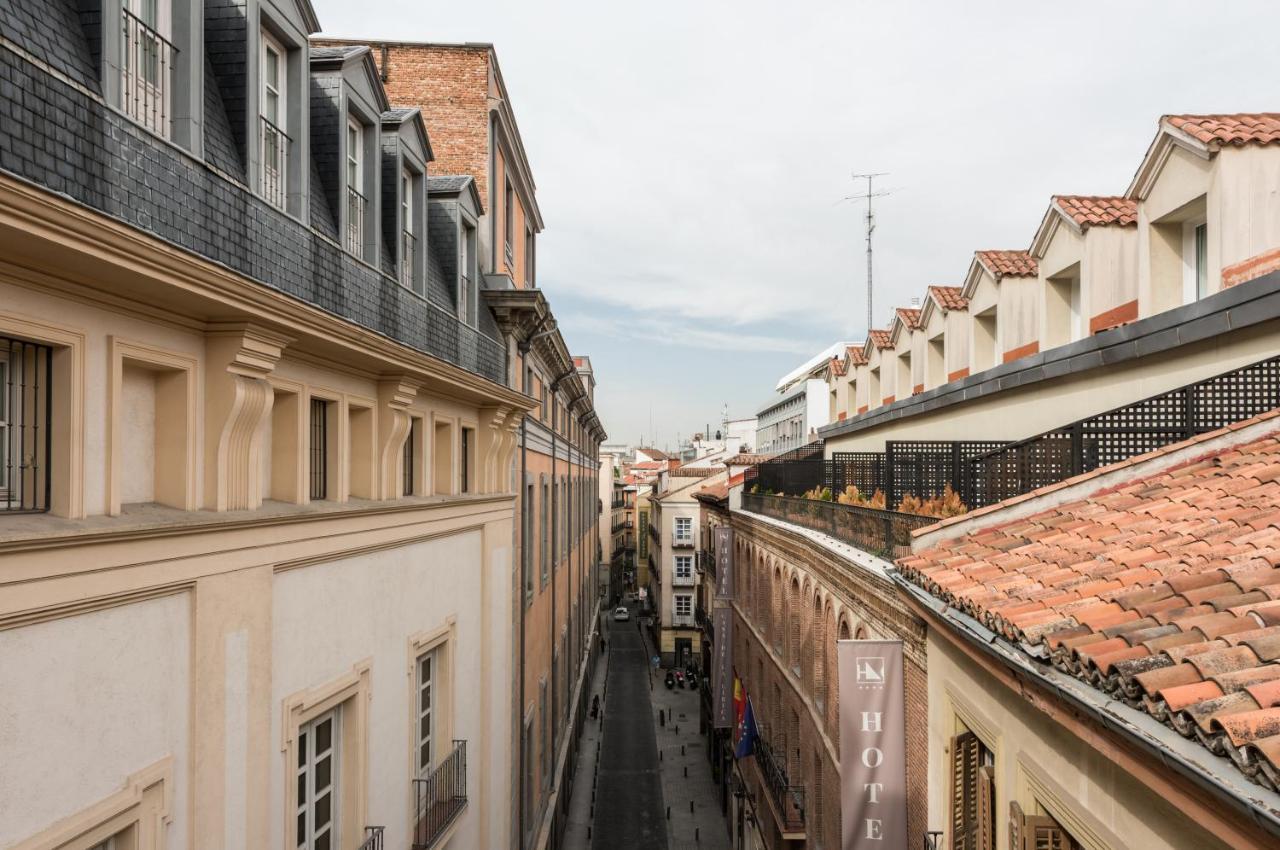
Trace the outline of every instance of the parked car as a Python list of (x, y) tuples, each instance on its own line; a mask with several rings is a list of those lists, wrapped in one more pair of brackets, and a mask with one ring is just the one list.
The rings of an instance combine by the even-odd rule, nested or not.
[(628, 609), (625, 607), (617, 607), (613, 613), (613, 619), (616, 621), (628, 621), (630, 617)]

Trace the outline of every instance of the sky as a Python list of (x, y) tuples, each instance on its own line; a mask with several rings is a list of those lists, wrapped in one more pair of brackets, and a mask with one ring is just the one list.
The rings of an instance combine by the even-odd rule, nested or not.
[(975, 249), (1027, 249), (1052, 194), (1123, 194), (1165, 113), (1278, 111), (1280, 55), (1274, 44), (1280, 9), (1272, 2), (1070, 2), (792, 2), (517, 2), (390, 0), (313, 0), (326, 36), (493, 42), (537, 186), (546, 229), (538, 238), (538, 277), (572, 353), (589, 355), (597, 374), (596, 406), (611, 440), (667, 447), (719, 421), (726, 404), (731, 418), (751, 416), (771, 397), (778, 378), (837, 340), (863, 340), (866, 328), (864, 204), (844, 199), (863, 190), (854, 173), (879, 172), (875, 210), (874, 324), (886, 327), (894, 306), (907, 306), (930, 285), (960, 285)]

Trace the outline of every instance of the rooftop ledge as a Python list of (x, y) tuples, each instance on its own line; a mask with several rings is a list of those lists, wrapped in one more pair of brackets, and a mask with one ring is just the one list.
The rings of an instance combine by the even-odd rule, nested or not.
[(260, 509), (217, 512), (204, 510), (187, 511), (154, 503), (125, 504), (119, 516), (96, 515), (82, 519), (71, 519), (43, 513), (0, 514), (0, 553), (31, 548), (77, 545), (133, 537), (176, 535), (268, 525), (308, 522), (368, 515), (504, 502), (515, 499), (512, 494), (475, 494), (465, 495), (407, 497), (390, 500), (351, 499), (344, 503), (323, 501), (302, 505), (265, 499)]
[(819, 438), (830, 439), (969, 401), (1001, 391), (1139, 359), (1280, 318), (1280, 271), (1226, 289), (1206, 298), (1080, 340), (1006, 363), (818, 429)]

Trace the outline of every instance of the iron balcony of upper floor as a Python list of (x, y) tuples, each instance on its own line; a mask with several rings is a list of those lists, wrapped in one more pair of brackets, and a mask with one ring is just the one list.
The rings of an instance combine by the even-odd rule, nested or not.
[(673, 549), (692, 549), (695, 545), (694, 539), (692, 535), (684, 536), (673, 535), (671, 545)]
[(673, 571), (671, 583), (673, 587), (692, 587), (697, 585), (698, 581), (698, 577), (696, 571), (690, 570), (688, 574), (682, 575), (678, 572)]
[(424, 778), (413, 781), (416, 804), (416, 811), (411, 850), (430, 850), (435, 847), (467, 806), (467, 765), (465, 740), (454, 740), (452, 751)]
[(801, 786), (791, 784), (786, 768), (785, 754), (775, 750), (768, 740), (766, 726), (756, 741), (754, 762), (765, 788), (768, 803), (782, 837), (787, 840), (805, 839), (806, 834), (805, 788)]
[(717, 574), (715, 557), (713, 553), (707, 550), (699, 550), (696, 557), (696, 566), (700, 571), (709, 575), (714, 578)]

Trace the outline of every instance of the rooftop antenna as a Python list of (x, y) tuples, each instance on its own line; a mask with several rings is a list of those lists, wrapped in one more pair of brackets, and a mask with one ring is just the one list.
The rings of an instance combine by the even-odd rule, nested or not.
[(866, 179), (866, 193), (846, 197), (845, 200), (866, 202), (865, 224), (866, 230), (866, 286), (867, 308), (867, 327), (868, 335), (873, 325), (873, 258), (872, 237), (875, 227), (875, 221), (872, 203), (872, 199), (889, 195), (888, 191), (873, 191), (873, 181), (875, 177), (888, 176), (886, 171), (876, 173), (864, 173), (851, 175), (854, 180)]

